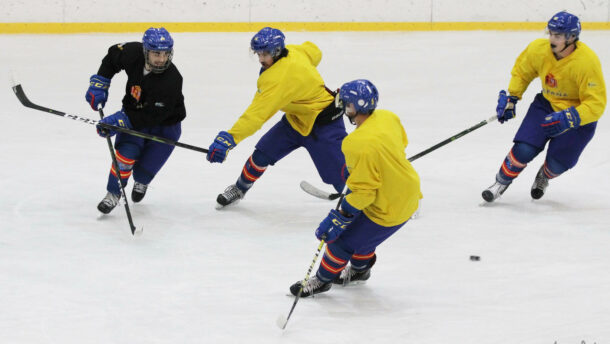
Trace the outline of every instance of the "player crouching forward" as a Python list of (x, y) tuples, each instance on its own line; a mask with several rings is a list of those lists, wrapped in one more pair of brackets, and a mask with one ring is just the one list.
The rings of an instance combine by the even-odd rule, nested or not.
[(509, 96), (502, 90), (498, 98), (497, 115), (501, 123), (515, 117), (515, 105), (535, 77), (539, 77), (542, 83), (542, 92), (536, 96), (514, 138), (514, 145), (506, 157), (496, 177), (496, 182), (481, 194), (485, 201), (492, 202), (503, 194), (510, 184), (522, 171), (544, 148), (548, 141), (548, 147), (545, 162), (540, 168), (531, 187), (531, 198), (540, 199), (544, 194), (550, 179), (555, 178), (575, 166), (582, 152), (595, 133), (597, 122), (602, 115), (606, 105), (606, 89), (599, 59), (590, 48), (578, 40), (581, 29), (579, 18), (566, 12), (559, 12), (548, 21), (549, 39), (539, 39), (532, 42), (517, 59), (511, 73), (512, 77), (508, 86)]
[[(342, 144), (342, 150), (345, 156), (349, 176), (346, 182), (350, 191), (342, 202), (339, 210), (332, 209), (315, 232), (316, 237), (328, 243), (321, 263), (316, 275), (307, 281), (300, 296), (305, 297), (330, 290), (332, 284), (347, 284), (351, 281), (364, 281), (370, 277), (370, 270), (376, 261), (375, 248), (402, 227), (416, 210), (421, 196), (419, 176), (405, 156), (405, 151), (408, 141), (403, 127), (397, 115), (387, 110), (375, 110), (378, 99), (378, 91), (369, 80), (355, 80), (342, 85), (338, 98), (339, 106), (343, 107), (351, 123), (356, 125), (356, 129), (345, 138)], [(297, 295), (301, 287), (301, 280), (290, 287), (291, 294)]]
[(217, 209), (238, 203), (267, 169), (298, 148), (303, 147), (308, 151), (322, 180), (331, 185), (339, 192), (343, 190), (345, 183), (345, 163), (341, 148), (341, 143), (346, 134), (341, 110), (335, 107), (335, 94), (325, 87), (324, 81), (316, 68), (322, 57), (322, 52), (315, 44), (308, 42), (298, 45), (285, 45), (283, 32), (267, 26), (254, 35), (250, 44), (252, 51), (258, 55), (261, 66), (257, 83), (257, 91), (250, 105), (229, 130), (220, 132), (210, 146), (206, 159), (212, 163), (222, 163), (230, 150), (246, 138), (258, 131), (264, 123), (280, 110), (285, 113), (281, 120), (262, 136), (256, 145), (254, 152), (247, 160), (235, 184), (230, 185), (217, 198)]
[[(127, 77), (126, 93), (122, 100), (122, 109), (99, 122), (127, 128), (177, 141), (181, 134), (181, 122), (186, 116), (182, 87), (183, 79), (176, 66), (172, 63), (173, 49), (173, 40), (166, 28), (150, 28), (144, 32), (142, 42), (121, 43), (110, 47), (99, 68), (98, 73), (90, 77), (90, 86), (86, 95), (86, 100), (94, 110), (105, 105), (111, 80), (116, 73), (125, 70)], [(119, 171), (112, 166), (108, 177), (107, 194), (98, 205), (98, 210), (107, 215), (117, 206), (121, 192), (117, 179), (120, 174), (121, 185), (125, 186), (133, 170), (134, 184), (131, 197), (134, 202), (142, 201), (148, 186), (172, 153), (174, 146), (164, 144), (123, 133), (118, 133), (114, 144)], [(98, 126), (97, 131), (100, 136), (105, 137), (114, 135), (115, 131), (107, 131)]]

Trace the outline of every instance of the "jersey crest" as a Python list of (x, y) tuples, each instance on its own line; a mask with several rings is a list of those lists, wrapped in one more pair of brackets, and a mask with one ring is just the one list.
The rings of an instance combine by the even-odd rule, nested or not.
[(548, 87), (552, 88), (556, 88), (557, 86), (557, 81), (554, 76), (553, 74), (549, 73), (545, 76), (545, 83)]
[(131, 87), (131, 96), (139, 102), (141, 95), (141, 87), (138, 85), (136, 85)]

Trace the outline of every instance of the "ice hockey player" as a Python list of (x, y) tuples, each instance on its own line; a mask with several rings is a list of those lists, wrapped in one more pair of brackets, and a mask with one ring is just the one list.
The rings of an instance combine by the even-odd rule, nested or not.
[(550, 19), (547, 26), (549, 38), (534, 40), (518, 57), (513, 68), (507, 94), (504, 90), (500, 91), (497, 108), (497, 116), (500, 123), (515, 117), (515, 106), (533, 79), (539, 77), (542, 84), (542, 92), (537, 94), (513, 140), (514, 144), (505, 159), (496, 177), (496, 182), (481, 193), (485, 201), (492, 202), (502, 195), (511, 183), (534, 158), (548, 145), (545, 161), (538, 171), (531, 189), (531, 198), (540, 199), (544, 194), (550, 180), (557, 177), (575, 166), (582, 152), (595, 133), (597, 122), (603, 113), (606, 105), (606, 89), (599, 59), (591, 49), (579, 40), (581, 26), (578, 17), (566, 12), (559, 12)]
[[(86, 100), (95, 111), (99, 106), (104, 107), (108, 97), (108, 91), (112, 77), (124, 69), (127, 75), (126, 93), (122, 101), (122, 109), (99, 122), (127, 128), (177, 141), (181, 134), (181, 122), (186, 116), (182, 88), (183, 78), (172, 62), (174, 41), (167, 30), (162, 27), (146, 29), (141, 42), (122, 43), (110, 47), (107, 54), (103, 59), (97, 74), (91, 76), (89, 89), (86, 94)], [(116, 178), (118, 174), (124, 187), (133, 171), (134, 185), (131, 196), (134, 203), (142, 200), (150, 183), (171, 155), (174, 147), (123, 133), (117, 133), (114, 146), (120, 171), (116, 171), (112, 165), (107, 184), (107, 194), (97, 207), (100, 212), (107, 214), (117, 205), (121, 192)], [(97, 131), (100, 136), (115, 135), (114, 131), (109, 132), (98, 126)]]
[[(345, 138), (342, 145), (349, 174), (347, 184), (350, 191), (342, 201), (339, 210), (333, 209), (320, 224), (315, 233), (316, 237), (328, 243), (319, 268), (315, 276), (308, 280), (300, 296), (305, 297), (329, 290), (333, 284), (345, 284), (369, 279), (370, 271), (376, 260), (375, 248), (402, 227), (417, 209), (421, 196), (419, 176), (406, 157), (405, 151), (408, 141), (405, 131), (397, 115), (387, 110), (375, 110), (378, 102), (378, 90), (369, 80), (354, 80), (343, 85), (338, 96), (339, 101), (351, 123), (356, 125), (356, 129)], [(303, 282), (299, 281), (290, 287), (291, 294), (297, 295)]]
[(298, 45), (285, 45), (285, 36), (279, 29), (265, 27), (253, 36), (250, 46), (262, 65), (257, 83), (257, 90), (250, 105), (229, 130), (219, 132), (209, 149), (206, 159), (212, 163), (222, 163), (230, 150), (246, 138), (258, 131), (264, 123), (280, 110), (285, 113), (279, 122), (263, 135), (256, 145), (253, 153), (247, 160), (236, 183), (227, 187), (225, 191), (217, 197), (217, 209), (237, 203), (263, 174), (269, 165), (273, 165), (299, 147), (304, 147), (311, 157), (322, 180), (341, 192), (345, 184), (345, 161), (341, 151), (341, 142), (346, 135), (341, 110), (336, 108), (334, 100), (335, 94), (326, 87), (322, 78), (316, 68), (322, 57), (321, 51), (315, 44), (308, 42)]

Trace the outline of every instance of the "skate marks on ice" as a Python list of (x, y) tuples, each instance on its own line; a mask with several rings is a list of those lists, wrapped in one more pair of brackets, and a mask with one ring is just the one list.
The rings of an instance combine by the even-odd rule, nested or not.
[(590, 212), (600, 212), (609, 211), (608, 207), (601, 204), (571, 204), (566, 201), (561, 201), (550, 199), (535, 200), (530, 198), (525, 198), (522, 200), (515, 200), (514, 198), (507, 200), (501, 197), (493, 202), (482, 201), (478, 206), (482, 208), (502, 209), (521, 214), (538, 215), (542, 215), (545, 213), (565, 213), (580, 214)]
[[(300, 299), (298, 307), (291, 316), (289, 325), (284, 332), (302, 331), (310, 326), (312, 319), (331, 323), (352, 321), (365, 322), (371, 317), (381, 317), (394, 320), (392, 322), (415, 312), (414, 308), (409, 303), (409, 298), (404, 298), (398, 287), (392, 288), (380, 286), (380, 282), (376, 283), (369, 281), (363, 283), (351, 284), (347, 286), (333, 285), (329, 291)], [(281, 327), (285, 322), (286, 314), (279, 314), (276, 320), (276, 324)], [(286, 298), (294, 299), (293, 295), (288, 292)], [(390, 292), (386, 289), (396, 289)]]

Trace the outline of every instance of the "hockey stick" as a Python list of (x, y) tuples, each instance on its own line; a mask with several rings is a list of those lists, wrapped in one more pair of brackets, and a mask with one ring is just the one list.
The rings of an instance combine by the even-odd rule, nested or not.
[[(116, 173), (118, 185), (120, 189), (125, 202), (125, 209), (130, 227), (132, 235), (135, 235), (136, 231), (136, 228), (133, 222), (130, 210), (126, 193), (121, 181), (119, 165), (116, 156), (112, 143), (110, 136), (106, 136), (106, 139), (112, 160), (113, 166)], [(104, 114), (101, 105), (98, 109), (101, 119), (104, 119)], [(140, 230), (138, 230), (138, 234), (142, 234), (143, 228)]]
[(330, 193), (322, 190), (314, 186), (308, 182), (304, 180), (300, 182), (300, 186), (302, 190), (311, 195), (318, 198), (325, 200), (334, 200), (338, 198), (343, 194), (341, 193)]
[[(412, 162), (429, 153), (449, 143), (454, 141), (479, 128), (487, 124), (496, 120), (497, 116), (494, 115), (488, 119), (484, 120), (469, 128), (464, 130), (457, 134), (425, 150), (407, 159)], [(306, 181), (303, 181), (299, 184), (303, 191), (315, 197), (326, 200), (333, 200), (338, 198), (342, 195), (339, 193), (329, 193), (318, 188)]]
[(100, 123), (95, 120), (70, 114), (35, 104), (30, 101), (25, 94), (21, 85), (19, 84), (12, 87), (13, 90), (19, 100), (24, 106), (63, 117), (94, 125), (98, 125), (105, 129), (111, 129), (115, 131), (139, 137), (166, 144), (200, 152), (203, 153), (208, 153), (207, 149), (175, 141), (165, 138), (129, 129), (103, 123)]
[[(277, 324), (282, 330), (285, 329), (288, 322), (293, 312), (305, 286), (308, 280), (319, 255), (325, 243), (325, 235), (323, 235), (313, 260), (302, 282), (301, 281), (301, 286), (296, 296), (292, 306), (287, 317), (280, 316), (277, 320)], [(347, 191), (347, 186), (345, 186), (343, 191), (338, 198), (340, 198), (336, 206), (336, 210), (339, 210), (342, 201), (345, 195), (346, 189)]]
[(447, 144), (456, 140), (477, 129), (493, 121), (497, 120), (497, 116), (495, 115), (482, 121), (471, 127), (462, 131), (459, 133), (431, 147), (415, 155), (408, 159), (408, 160), (412, 162), (425, 155)]
[(290, 318), (301, 296), (304, 287), (309, 279), (311, 273), (314, 267), (318, 257), (325, 243), (325, 239), (322, 239), (318, 247), (314, 257), (310, 266), (309, 267), (304, 279), (301, 283), (301, 287), (298, 292), (293, 303), (288, 315), (285, 317), (280, 315), (276, 323), (282, 330), (285, 329)]

